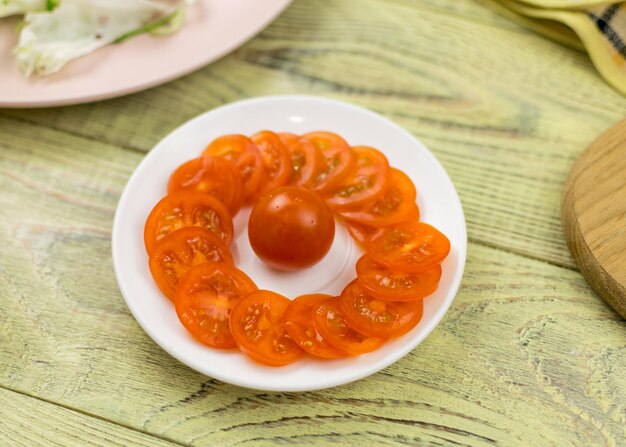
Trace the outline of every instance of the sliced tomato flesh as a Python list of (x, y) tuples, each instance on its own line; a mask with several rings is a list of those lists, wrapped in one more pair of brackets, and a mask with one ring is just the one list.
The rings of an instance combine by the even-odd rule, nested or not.
[(319, 303), (333, 297), (323, 294), (311, 294), (298, 297), (290, 303), (285, 311), (284, 318), (285, 327), (293, 340), (305, 351), (317, 357), (330, 359), (335, 358), (346, 357), (345, 353), (335, 348), (327, 342), (315, 327), (312, 318), (312, 310)]
[(420, 215), (418, 207), (416, 203), (416, 190), (414, 185), (408, 176), (401, 171), (391, 168), (389, 178), (386, 187), (378, 198), (371, 202), (361, 205), (342, 208), (337, 211), (346, 221), (377, 227), (385, 227), (394, 225), (412, 220), (419, 220)]
[(196, 191), (213, 195), (225, 204), (233, 215), (237, 213), (243, 202), (243, 184), (240, 172), (237, 167), (232, 161), (219, 157), (205, 156), (190, 160), (179, 166), (170, 177), (168, 185), (168, 194), (185, 190)]
[(263, 290), (250, 293), (240, 300), (233, 309), (230, 320), (231, 330), (240, 350), (258, 362), (272, 366), (282, 366), (293, 362), (302, 356), (303, 352), (289, 335), (283, 321), (283, 315), (290, 301), (286, 298), (274, 292)]
[(319, 131), (306, 133), (302, 136), (314, 145), (321, 153), (324, 159), (323, 167), (311, 186), (312, 189), (320, 194), (324, 194), (334, 190), (341, 185), (342, 181), (348, 177), (353, 172), (356, 167), (356, 156), (345, 140), (338, 135), (331, 132)]
[(237, 165), (242, 177), (244, 188), (244, 199), (248, 200), (256, 195), (266, 176), (264, 165), (260, 152), (255, 143), (249, 138), (243, 135), (236, 134), (221, 136), (209, 144), (203, 153), (204, 156), (222, 157), (232, 161)]
[(356, 167), (352, 174), (345, 179), (335, 190), (328, 194), (325, 198), (328, 204), (332, 208), (343, 208), (368, 204), (373, 202), (384, 193), (390, 176), (390, 168), (386, 157), (379, 150), (365, 146), (357, 146), (352, 148), (356, 158)]
[(230, 315), (234, 306), (241, 298), (257, 288), (253, 281), (243, 272), (231, 265), (222, 263), (203, 263), (192, 268), (182, 276), (176, 290), (175, 299), (176, 312), (181, 322), (194, 337), (203, 343), (216, 348), (234, 348), (236, 344), (230, 329)]
[(151, 253), (156, 243), (165, 236), (181, 228), (191, 226), (198, 226), (213, 232), (224, 241), (227, 245), (231, 243), (234, 231), (231, 215), (225, 205), (218, 199), (210, 195), (195, 191), (180, 191), (168, 195), (158, 202), (149, 215), (144, 228), (144, 240), (147, 251)]
[(360, 280), (353, 280), (344, 290), (339, 299), (339, 305), (348, 324), (360, 332), (371, 337), (392, 338), (405, 334), (415, 327), (422, 317), (423, 311), (423, 304), (422, 300), (400, 302), (379, 300), (369, 295), (361, 285)]
[(264, 130), (255, 134), (250, 138), (256, 145), (259, 150), (267, 176), (267, 180), (259, 189), (258, 194), (274, 189), (287, 183), (291, 173), (291, 158), (287, 148), (277, 134), (271, 131)]
[(339, 300), (336, 298), (331, 298), (315, 306), (313, 310), (313, 320), (316, 328), (328, 343), (334, 347), (350, 355), (358, 355), (370, 352), (378, 348), (384, 343), (385, 338), (371, 337), (358, 331), (349, 324), (339, 306)]
[(201, 227), (184, 227), (169, 234), (156, 243), (149, 260), (149, 267), (156, 284), (165, 295), (172, 300), (181, 277), (190, 269), (196, 265), (208, 262), (224, 262), (233, 265), (233, 259), (225, 243), (213, 233)]
[(434, 267), (445, 259), (450, 250), (450, 241), (446, 236), (431, 225), (421, 222), (408, 222), (393, 227), (385, 228), (370, 238), (368, 245), (368, 252), (376, 262), (389, 268), (409, 273), (426, 271)]
[(438, 264), (427, 270), (416, 273), (406, 273), (383, 266), (375, 262), (371, 256), (366, 254), (359, 259), (356, 265), (357, 276), (363, 289), (370, 295), (376, 299), (388, 301), (413, 301), (421, 299), (431, 294), (437, 290), (442, 273), (441, 265)]
[(319, 150), (309, 141), (296, 135), (288, 133), (280, 133), (279, 136), (290, 153), (291, 161), (291, 170), (289, 183), (294, 185), (306, 187), (311, 187), (322, 170), (324, 166), (324, 158)]

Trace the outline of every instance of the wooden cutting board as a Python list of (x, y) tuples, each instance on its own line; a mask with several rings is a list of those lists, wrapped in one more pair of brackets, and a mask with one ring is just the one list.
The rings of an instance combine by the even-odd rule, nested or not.
[(626, 320), (626, 119), (614, 126), (596, 140), (582, 155), (576, 163), (568, 179), (565, 190), (562, 211), (562, 221), (568, 245), (571, 252), (586, 279), (602, 298)]

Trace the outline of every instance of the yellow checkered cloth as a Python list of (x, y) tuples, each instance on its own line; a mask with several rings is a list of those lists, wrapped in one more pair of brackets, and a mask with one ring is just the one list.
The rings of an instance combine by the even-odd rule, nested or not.
[(481, 0), (486, 4), (505, 16), (533, 30), (561, 43), (587, 52), (598, 71), (609, 84), (626, 96), (626, 2), (612, 2), (597, 0)]

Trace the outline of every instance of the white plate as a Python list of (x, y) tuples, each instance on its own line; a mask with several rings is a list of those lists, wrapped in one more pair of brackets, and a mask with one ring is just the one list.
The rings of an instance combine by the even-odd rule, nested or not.
[(186, 25), (177, 33), (161, 37), (142, 35), (119, 44), (111, 45), (71, 62), (58, 73), (50, 76), (25, 78), (18, 72), (12, 52), (18, 40), (17, 26), (19, 18), (0, 19), (0, 107), (45, 107), (89, 102), (129, 94), (161, 84), (189, 73), (229, 53), (259, 32), (284, 10), (291, 0), (197, 0), (188, 11)]
[[(424, 145), (402, 128), (380, 115), (356, 106), (328, 99), (300, 96), (277, 96), (245, 100), (220, 107), (197, 117), (177, 129), (155, 146), (132, 175), (120, 199), (115, 218), (112, 239), (113, 260), (119, 286), (133, 315), (150, 337), (172, 356), (196, 370), (225, 382), (256, 389), (282, 391), (301, 391), (327, 388), (351, 382), (370, 375), (395, 362), (417, 346), (434, 329), (449, 307), (459, 287), (465, 263), (467, 243), (464, 216), (458, 196), (450, 179), (440, 164)], [(423, 220), (434, 225), (450, 238), (452, 250), (443, 265), (443, 274), (439, 289), (425, 300), (423, 319), (411, 332), (387, 343), (375, 352), (357, 357), (328, 361), (307, 358), (285, 367), (266, 367), (250, 360), (237, 351), (221, 351), (207, 347), (195, 341), (179, 322), (172, 303), (159, 292), (151, 277), (143, 241), (143, 225), (151, 209), (166, 192), (166, 182), (173, 169), (186, 160), (197, 157), (210, 141), (221, 135), (231, 133), (251, 134), (262, 129), (300, 133), (321, 129), (337, 132), (353, 145), (363, 144), (377, 147), (386, 154), (392, 166), (399, 167), (412, 179), (418, 189), (418, 202)], [(335, 242), (326, 258), (311, 269), (293, 273), (278, 273), (264, 266), (253, 254), (247, 240), (245, 212), (236, 218), (235, 257), (238, 265), (262, 288), (271, 289), (292, 298), (301, 294), (318, 292), (336, 294), (355, 276), (354, 265), (361, 252), (341, 224), (337, 225)]]

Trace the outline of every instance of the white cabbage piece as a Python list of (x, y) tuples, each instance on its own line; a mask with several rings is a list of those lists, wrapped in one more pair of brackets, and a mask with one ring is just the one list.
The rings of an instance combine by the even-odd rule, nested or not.
[(32, 12), (51, 10), (56, 6), (56, 0), (0, 0), (0, 18), (15, 15), (20, 15)]
[[(138, 34), (155, 31), (160, 28), (171, 26), (172, 19), (180, 15), (187, 5), (186, 0), (63, 0), (55, 9), (49, 12), (28, 13), (25, 17), (18, 44), (14, 51), (19, 69), (27, 77), (32, 74), (48, 75), (58, 71), (71, 60), (92, 52), (111, 43), (118, 42)], [(177, 21), (179, 28), (182, 22)]]

